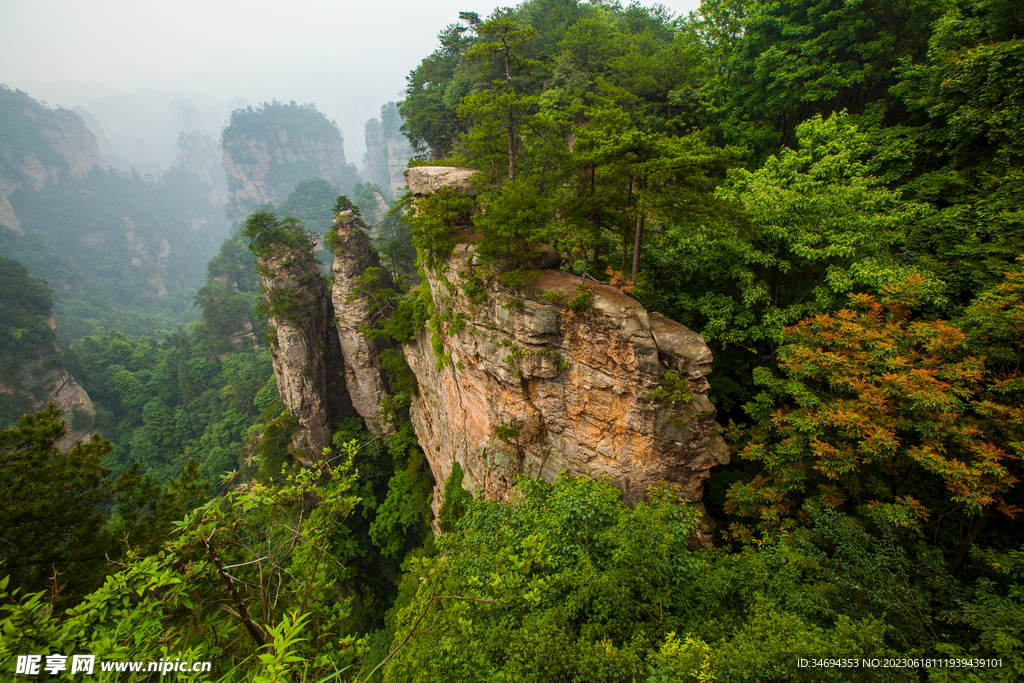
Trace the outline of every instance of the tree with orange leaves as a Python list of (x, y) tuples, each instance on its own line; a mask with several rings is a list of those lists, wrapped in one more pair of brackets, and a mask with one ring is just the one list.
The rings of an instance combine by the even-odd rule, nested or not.
[(1013, 517), (1019, 510), (1006, 498), (1017, 482), (1014, 471), (1021, 459), (1024, 421), (1007, 414), (1015, 408), (992, 401), (984, 357), (971, 355), (966, 334), (956, 325), (940, 320), (914, 320), (909, 313), (936, 284), (916, 276), (884, 286), (879, 296), (851, 295), (849, 309), (809, 318), (787, 329), (785, 345), (780, 349), (779, 376), (761, 367), (754, 378), (764, 389), (747, 408), (755, 423), (743, 446), (740, 457), (760, 463), (762, 472), (751, 481), (734, 484), (729, 493), (728, 511), (757, 520), (752, 524), (734, 524), (733, 536), (750, 540), (755, 532), (787, 529), (799, 522), (801, 504), (812, 497), (825, 507), (855, 511), (865, 506), (877, 507), (891, 523), (902, 526), (958, 515), (968, 532), (962, 535), (950, 569), (956, 572), (987, 519), (998, 512)]

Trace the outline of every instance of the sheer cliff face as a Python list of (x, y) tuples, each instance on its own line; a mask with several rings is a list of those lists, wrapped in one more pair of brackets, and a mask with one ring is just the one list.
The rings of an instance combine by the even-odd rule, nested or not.
[(283, 202), (299, 181), (309, 178), (322, 178), (335, 183), (351, 174), (345, 158), (343, 141), (337, 128), (313, 108), (275, 104), (266, 105), (258, 110), (236, 111), (222, 135), (223, 164), (227, 177), (229, 198), (235, 209), (235, 218), (238, 222), (263, 202)]
[(298, 423), (299, 430), (292, 443), (300, 461), (308, 465), (314, 463), (324, 447), (330, 445), (333, 432), (342, 418), (351, 414), (351, 407), (342, 375), (343, 365), (336, 334), (329, 325), (333, 312), (324, 280), (316, 268), (311, 248), (289, 247), (279, 245), (272, 254), (258, 259), (258, 266), (264, 289), (264, 296), (272, 303), (267, 325), (271, 328), (270, 348), (278, 391), (283, 401)]
[(9, 201), (10, 194), (21, 188), (38, 191), (49, 182), (55, 182), (62, 178), (82, 179), (95, 167), (103, 167), (96, 139), (79, 116), (72, 111), (63, 109), (51, 110), (42, 106), (20, 91), (14, 92), (5, 89), (0, 95), (0, 106), (9, 122), (16, 124), (17, 134), (14, 129), (0, 132), (0, 224), (20, 232), (19, 221)]
[[(428, 287), (437, 310), (431, 329), (426, 326), (402, 351), (420, 386), (411, 406), (412, 422), (437, 482), (444, 483), (458, 461), (465, 474), (464, 485), (498, 501), (509, 495), (518, 473), (551, 481), (564, 471), (573, 475), (608, 476), (631, 505), (643, 499), (652, 487), (666, 487), (700, 507), (703, 485), (713, 466), (728, 462), (729, 454), (707, 394), (712, 355), (702, 338), (678, 323), (644, 309), (637, 301), (609, 285), (589, 284), (589, 295), (580, 297), (579, 278), (556, 269), (557, 252), (540, 249), (535, 281), (512, 291), (476, 266), (473, 246), (460, 243), (442, 266), (426, 272), (421, 287)], [(380, 348), (357, 333), (362, 324), (372, 322), (376, 312), (356, 290), (357, 278), (377, 264), (364, 231), (346, 211), (336, 217), (337, 242), (331, 307), (311, 257), (286, 250), (258, 263), (272, 300), (285, 301), (275, 291), (290, 292), (291, 320), (271, 315), (277, 345), (272, 350), (280, 393), (303, 429), (295, 441), (298, 449), (314, 451), (329, 442), (333, 412), (325, 404), (342, 389), (375, 435), (385, 433), (377, 417), (387, 388), (376, 357)], [(406, 174), (411, 191), (422, 196), (443, 187), (472, 192), (472, 170), (419, 167)], [(330, 388), (331, 369), (324, 364), (336, 342), (345, 359), (344, 382)], [(440, 485), (434, 495), (435, 514), (442, 501)], [(661, 398), (673, 392), (682, 400)]]
[(195, 174), (205, 185), (224, 185), (224, 177), (216, 147), (216, 143), (208, 136), (198, 131), (193, 131), (189, 133), (180, 132), (178, 136), (177, 149), (179, 164), (185, 169)]
[(22, 148), (17, 141), (4, 141), (0, 146), (0, 157), (5, 163), (7, 174), (14, 169), (11, 180), (23, 183), (34, 190), (39, 190), (49, 181), (55, 181), (62, 177), (78, 179), (84, 178), (93, 167), (103, 167), (96, 139), (79, 116), (70, 110), (59, 109), (51, 111), (43, 109), (26, 108), (19, 113), (34, 123), (46, 147), (44, 151), (51, 153), (40, 158), (39, 151)]
[(345, 164), (344, 150), (340, 137), (336, 140), (312, 139), (278, 130), (276, 135), (259, 138), (253, 137), (233, 142), (232, 146), (223, 148), (223, 163), (227, 176), (232, 200), (238, 205), (248, 202), (257, 205), (267, 202), (282, 202), (296, 183), (277, 182), (274, 171), (287, 166), (297, 167), (310, 172), (306, 177), (338, 178)]
[[(66, 435), (57, 442), (62, 451), (73, 447), (76, 440), (87, 440), (95, 431), (92, 426), (95, 415), (94, 404), (87, 393), (63, 366), (56, 348), (50, 344), (40, 349), (36, 357), (19, 365), (12, 376), (0, 377), (0, 393), (7, 395), (12, 402), (20, 402), (21, 413), (42, 411), (50, 401), (57, 405), (67, 425)], [(27, 388), (41, 385), (42, 397)], [(52, 325), (52, 315), (49, 320)]]
[[(354, 409), (363, 417), (369, 431), (377, 437), (392, 431), (382, 424), (379, 415), (381, 404), (388, 392), (377, 355), (386, 347), (382, 339), (370, 340), (360, 332), (360, 327), (382, 312), (372, 310), (369, 298), (356, 292), (357, 280), (370, 268), (377, 268), (381, 265), (377, 254), (372, 250), (367, 233), (357, 225), (354, 215), (349, 210), (338, 214), (334, 224), (337, 231), (336, 256), (333, 265), (334, 281), (332, 295), (337, 332), (345, 363), (345, 381)], [(379, 271), (382, 286), (391, 286), (391, 276), (385, 271)]]
[[(403, 351), (420, 385), (411, 410), (416, 431), (438, 482), (445, 482), (456, 460), (463, 467), (466, 487), (481, 490), (490, 499), (504, 499), (519, 473), (551, 481), (563, 470), (575, 475), (608, 476), (630, 504), (642, 500), (651, 486), (669, 486), (681, 497), (698, 503), (710, 468), (729, 459), (707, 392), (712, 355), (702, 338), (676, 322), (646, 311), (639, 303), (613, 287), (590, 283), (590, 305), (568, 305), (577, 294), (578, 277), (556, 270), (541, 270), (535, 283), (512, 293), (492, 280), (480, 290), (471, 245), (458, 245), (444, 267), (425, 273), (437, 310), (451, 317), (437, 347), (426, 329)], [(651, 396), (669, 381), (671, 369), (687, 383), (693, 400), (674, 404)], [(410, 188), (428, 188), (424, 178), (409, 178)], [(426, 166), (414, 172), (433, 176), (432, 185), (444, 185)], [(439, 505), (441, 490), (436, 490), (435, 506)], [(465, 293), (476, 290), (474, 299)]]
[(392, 198), (402, 194), (396, 189), (405, 185), (403, 173), (413, 152), (408, 140), (401, 131), (402, 120), (395, 103), (390, 102), (381, 108), (381, 119), (370, 119), (365, 126), (365, 138), (366, 150), (363, 160), (364, 171), (370, 175), (370, 182), (379, 186)]
[[(197, 130), (187, 133), (179, 133), (177, 144), (179, 165), (185, 170), (194, 174), (203, 184), (210, 212), (215, 215), (222, 213), (223, 207), (228, 200), (227, 180), (224, 169), (221, 164), (221, 156), (213, 139)], [(190, 224), (194, 231), (200, 229), (211, 222), (210, 216), (198, 214), (191, 217)]]
[(21, 415), (42, 410), (49, 401), (57, 405), (68, 425), (66, 436), (59, 442), (63, 449), (71, 448), (75, 439), (87, 439), (92, 432), (91, 427), (95, 412), (90, 397), (65, 369), (60, 354), (55, 346), (56, 328), (52, 314), (52, 299), (50, 287), (41, 280), (29, 276), (27, 269), (16, 261), (0, 257), (0, 276), (5, 296), (0, 298), (0, 338), (6, 341), (0, 348), (0, 429), (15, 424)]

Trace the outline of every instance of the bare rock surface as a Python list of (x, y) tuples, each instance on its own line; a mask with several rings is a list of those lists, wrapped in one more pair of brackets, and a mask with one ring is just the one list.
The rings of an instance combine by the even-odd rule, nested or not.
[[(577, 289), (581, 278), (558, 270), (539, 270), (533, 283), (510, 290), (476, 266), (472, 244), (458, 244), (443, 267), (426, 271), (426, 285), (445, 323), (438, 347), (425, 327), (403, 352), (420, 385), (411, 410), (415, 430), (438, 483), (434, 498), (436, 513), (445, 481), (457, 460), (465, 473), (464, 486), (497, 501), (506, 498), (518, 473), (552, 482), (562, 470), (574, 475), (605, 476), (624, 493), (624, 501), (633, 505), (644, 498), (651, 487), (668, 487), (698, 506), (711, 467), (729, 462), (729, 453), (707, 394), (712, 354), (702, 338), (682, 325), (645, 309), (641, 304), (613, 286), (588, 282), (589, 294)], [(423, 193), (441, 186), (462, 187), (466, 180), (465, 169), (418, 168), (406, 173), (411, 190)], [(651, 394), (668, 384), (670, 369), (684, 382), (692, 399), (672, 403)]]
[[(377, 437), (391, 432), (380, 423), (379, 410), (388, 390), (377, 357), (385, 346), (382, 340), (370, 340), (360, 333), (360, 326), (370, 323), (384, 311), (374, 310), (372, 303), (365, 294), (356, 294), (357, 280), (370, 268), (379, 268), (380, 262), (376, 253), (372, 251), (368, 234), (358, 225), (352, 212), (345, 211), (338, 214), (333, 225), (337, 231), (335, 259), (333, 265), (334, 282), (332, 292), (336, 328), (345, 363), (345, 382), (354, 408), (364, 420), (369, 431)], [(381, 286), (391, 286), (391, 279), (387, 271), (383, 270), (376, 273), (382, 279)]]
[(424, 197), (444, 187), (467, 194), (476, 194), (472, 179), (480, 172), (473, 169), (457, 167), (431, 166), (409, 167), (404, 174), (409, 190), (414, 197)]
[(339, 376), (342, 363), (336, 340), (332, 343), (333, 332), (329, 327), (331, 308), (324, 279), (316, 269), (311, 249), (292, 248), (279, 245), (273, 255), (258, 259), (258, 266), (266, 295), (271, 301), (288, 302), (279, 312), (272, 311), (268, 318), (268, 326), (273, 329), (270, 350), (278, 391), (285, 405), (298, 422), (299, 430), (292, 443), (300, 461), (308, 465), (314, 463), (324, 447), (330, 445), (334, 427), (344, 412), (347, 401), (347, 391)]

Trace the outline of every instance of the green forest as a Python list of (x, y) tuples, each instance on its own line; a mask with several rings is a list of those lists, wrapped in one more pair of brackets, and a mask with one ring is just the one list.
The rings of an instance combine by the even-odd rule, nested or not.
[[(272, 321), (299, 315), (308, 302), (266, 286), (267, 261), (285, 254), (318, 261), (325, 278), (337, 244), (331, 219), (340, 211), (375, 212), (375, 187), (360, 183), (345, 197), (325, 180), (288, 178), (294, 190), (281, 205), (261, 205), (209, 263), (192, 324), (155, 339), (130, 330), (84, 335), (56, 355), (96, 403), (95, 436), (70, 448), (58, 444), (70, 425), (51, 406), (0, 432), (0, 670), (12, 672), (25, 655), (91, 653), (100, 661), (211, 661), (210, 672), (176, 672), (177, 680), (277, 682), (1006, 681), (1024, 680), (1024, 488), (1024, 56), (1024, 6), (1014, 0), (704, 0), (696, 13), (675, 17), (662, 5), (530, 0), (486, 17), (464, 11), (438, 34), (438, 48), (410, 72), (400, 112), (419, 164), (477, 169), (473, 196), (440, 190), (423, 199), (401, 198), (371, 234), (383, 267), (367, 270), (359, 290), (377, 303), (363, 333), (384, 343), (386, 436), (373, 436), (358, 416), (339, 420), (323, 453), (298, 453), (289, 444), (298, 427), (279, 396), (271, 365), (278, 344)], [(453, 315), (432, 301), (422, 269), (436, 269), (472, 223), (477, 262), (511, 295), (530, 281), (528, 256), (539, 242), (554, 246), (580, 283), (570, 308), (589, 307), (588, 280), (607, 283), (702, 335), (714, 353), (711, 394), (733, 461), (712, 470), (702, 500), (715, 527), (713, 548), (695, 542), (703, 519), (693, 506), (658, 488), (632, 508), (607, 478), (520, 479), (503, 503), (471, 495), (458, 462), (447, 481), (434, 481), (409, 414), (417, 383), (399, 349), (418, 335), (439, 341)], [(12, 367), (56, 339), (45, 321), (53, 290), (5, 258), (0, 266), (4, 290), (1, 364)], [(162, 680), (162, 674), (109, 671), (94, 680)], [(665, 398), (685, 401), (687, 387), (668, 388)]]

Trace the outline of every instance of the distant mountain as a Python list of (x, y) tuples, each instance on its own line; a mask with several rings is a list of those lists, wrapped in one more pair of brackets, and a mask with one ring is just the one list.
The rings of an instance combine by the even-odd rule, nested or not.
[(346, 161), (343, 140), (338, 128), (312, 105), (285, 104), (274, 101), (255, 108), (235, 109), (220, 139), (234, 222), (239, 223), (260, 205), (268, 202), (281, 203), (302, 179), (321, 178), (331, 183), (342, 194), (349, 194), (360, 180), (356, 167)]
[(169, 329), (199, 317), (191, 301), (204, 280), (204, 266), (228, 232), (223, 210), (227, 187), (222, 175), (218, 189), (216, 155), (213, 141), (199, 133), (178, 141), (181, 162), (156, 179), (104, 168), (98, 140), (78, 114), (68, 109), (49, 109), (21, 91), (0, 87), (0, 254), (23, 263), (33, 276), (45, 279), (55, 289), (54, 310), (60, 343), (115, 328), (133, 336)]
[(381, 107), (380, 119), (372, 118), (365, 125), (365, 135), (366, 151), (363, 159), (364, 173), (368, 175), (368, 181), (382, 188), (387, 198), (394, 199), (403, 193), (397, 190), (405, 185), (403, 174), (413, 153), (412, 148), (405, 134), (401, 131), (402, 119), (394, 102), (390, 102)]

